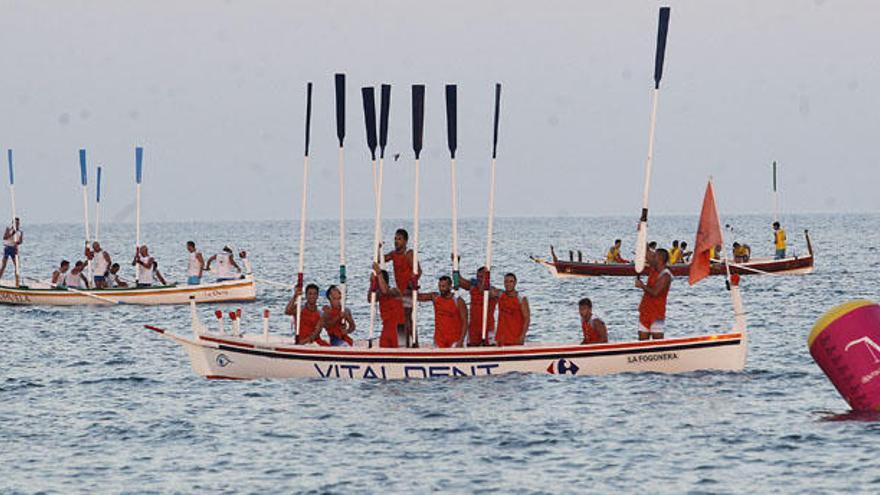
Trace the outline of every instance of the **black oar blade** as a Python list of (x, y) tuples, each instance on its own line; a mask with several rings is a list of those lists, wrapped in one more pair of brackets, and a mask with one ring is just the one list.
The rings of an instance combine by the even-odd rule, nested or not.
[(662, 76), (664, 60), (670, 13), (670, 7), (661, 7), (659, 13), (659, 18), (657, 46), (655, 61), (655, 71), (654, 75), (655, 85), (655, 89), (659, 89), (659, 87)]
[(495, 105), (494, 118), (493, 139), (492, 158), (495, 159), (497, 154), (497, 146), (499, 129), (500, 109), (501, 83), (496, 83), (495, 90)]
[(310, 122), (311, 118), (312, 98), (312, 89), (313, 87), (312, 82), (308, 82), (307, 85), (306, 111), (305, 130), (305, 152), (304, 154), (307, 158), (309, 155), (310, 137)]
[(345, 75), (340, 73), (335, 75), (336, 110), (337, 137), (341, 148), (343, 145), (345, 134)]
[(777, 192), (777, 162), (773, 161), (772, 167), (773, 169), (773, 192)]
[(413, 133), (413, 149), (415, 154), (415, 158), (419, 159), (423, 146), (424, 115), (425, 85), (413, 85), (412, 87)]
[(447, 125), (447, 140), (451, 158), (454, 159), (457, 146), (457, 85), (446, 85), (446, 103)]
[(376, 122), (375, 95), (374, 87), (363, 87), (362, 94), (367, 144), (373, 161), (377, 158), (375, 153), (377, 145)]
[(381, 86), (379, 130), (379, 137), (380, 157), (384, 158), (385, 148), (387, 144), (389, 116), (390, 112), (391, 94), (391, 86), (387, 84), (382, 84)]

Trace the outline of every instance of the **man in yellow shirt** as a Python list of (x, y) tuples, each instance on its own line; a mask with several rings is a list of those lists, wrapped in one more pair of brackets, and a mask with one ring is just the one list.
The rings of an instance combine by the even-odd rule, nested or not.
[(606, 255), (606, 263), (629, 263), (629, 261), (621, 256), (620, 251), (622, 243), (622, 239), (616, 239), (613, 246), (609, 248), (609, 249)]
[(681, 255), (682, 251), (679, 247), (679, 241), (675, 239), (672, 243), (672, 246), (669, 252), (669, 264), (672, 264), (681, 262)]
[(781, 259), (785, 258), (786, 254), (786, 236), (785, 231), (781, 228), (780, 223), (777, 221), (772, 224), (774, 232), (775, 255), (775, 259)]

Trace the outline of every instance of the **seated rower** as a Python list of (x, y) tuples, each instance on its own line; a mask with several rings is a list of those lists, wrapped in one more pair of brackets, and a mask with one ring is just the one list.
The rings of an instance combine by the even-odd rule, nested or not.
[(340, 290), (336, 285), (331, 285), (327, 290), (327, 297), (330, 304), (324, 307), (322, 313), (319, 325), (321, 328), (325, 328), (329, 336), (331, 346), (353, 346), (353, 341), (349, 335), (355, 331), (356, 326), (349, 309), (347, 308), (343, 311), (341, 305), (342, 295)]
[(679, 241), (675, 239), (672, 243), (672, 247), (669, 251), (669, 264), (673, 264), (681, 262), (681, 250), (679, 247)]
[(92, 266), (93, 275), (95, 288), (104, 288), (108, 287), (106, 279), (109, 269), (112, 264), (111, 256), (103, 249), (98, 241), (93, 241), (91, 249), (86, 245), (84, 254), (88, 264)]
[(155, 259), (149, 255), (149, 251), (147, 245), (141, 245), (136, 251), (132, 265), (136, 267), (136, 286), (141, 287), (148, 287), (154, 285), (154, 271)]
[(504, 291), (493, 290), (498, 299), (498, 308), (499, 314), (495, 340), (498, 346), (523, 345), (530, 323), (530, 310), (527, 298), (520, 295), (516, 289), (517, 279), (515, 273), (507, 273), (504, 278)]
[(744, 246), (737, 242), (732, 243), (732, 251), (734, 262), (738, 263), (742, 263), (748, 261), (748, 252)]
[(680, 245), (681, 253), (681, 262), (689, 264), (692, 253), (691, 251), (687, 251), (687, 242), (681, 241)]
[(120, 265), (117, 263), (113, 263), (110, 268), (107, 278), (107, 286), (113, 288), (121, 288), (128, 287), (128, 282), (123, 279), (118, 273), (120, 269)]
[(69, 260), (62, 260), (58, 268), (53, 272), (51, 276), (50, 281), (52, 285), (61, 286), (64, 284), (65, 277), (70, 265)]
[(241, 268), (235, 263), (232, 249), (228, 246), (224, 246), (221, 252), (210, 257), (207, 261), (205, 269), (210, 271), (211, 265), (215, 260), (217, 263), (217, 275), (216, 282), (220, 282), (234, 280), (240, 278), (241, 274)]
[[(387, 271), (381, 269), (379, 265), (373, 262), (373, 277), (375, 277), (375, 288), (379, 305), (379, 312), (382, 323), (382, 329), (378, 346), (397, 348), (401, 339), (406, 340), (406, 319), (402, 295), (399, 289), (389, 285), (390, 279)], [(367, 296), (368, 303), (371, 299), (372, 289)], [(376, 277), (377, 272), (380, 276)]]
[(435, 346), (439, 348), (462, 347), (468, 328), (468, 320), (467, 307), (463, 300), (454, 294), (452, 290), (452, 279), (445, 275), (438, 278), (438, 292), (418, 293), (418, 302), (432, 302), (434, 307), (435, 321), (434, 340)]
[(605, 323), (599, 318), (592, 313), (592, 303), (590, 299), (586, 297), (579, 301), (578, 306), (583, 334), (583, 338), (581, 345), (600, 343), (608, 343), (607, 329)]
[(158, 268), (158, 262), (154, 260), (153, 265), (153, 274), (155, 278), (156, 279), (163, 285), (169, 285), (167, 281), (164, 278)]
[[(321, 317), (321, 313), (317, 303), (319, 295), (319, 287), (314, 284), (308, 284), (305, 289), (306, 294), (305, 301), (300, 310), (300, 323), (296, 337), (296, 343), (302, 345), (314, 343), (323, 346), (331, 345), (320, 337), (321, 328), (319, 324)], [(302, 288), (298, 286), (285, 309), (285, 315), (292, 316), (291, 323), (292, 329), (297, 329), (296, 318), (296, 309), (297, 299), (302, 295)]]
[(492, 292), (494, 287), (488, 286), (488, 309), (486, 313), (486, 325), (485, 340), (483, 336), (483, 323), (484, 289), (487, 285), (487, 278), (489, 274), (485, 266), (478, 268), (475, 277), (469, 280), (462, 278), (459, 283), (461, 288), (470, 292), (470, 308), (468, 342), (468, 346), (478, 346), (492, 341), (495, 333), (495, 315), (498, 299)]
[(202, 253), (198, 251), (194, 242), (195, 241), (187, 241), (186, 248), (189, 254), (188, 257), (187, 273), (186, 271), (188, 285), (200, 285), (205, 263)]
[(64, 276), (63, 286), (80, 289), (86, 289), (90, 287), (84, 274), (82, 273), (87, 264), (82, 261), (77, 261), (69, 272)]
[(606, 255), (606, 263), (629, 263), (630, 261), (622, 257), (620, 253), (622, 243), (622, 239), (616, 239), (612, 247), (610, 247)]

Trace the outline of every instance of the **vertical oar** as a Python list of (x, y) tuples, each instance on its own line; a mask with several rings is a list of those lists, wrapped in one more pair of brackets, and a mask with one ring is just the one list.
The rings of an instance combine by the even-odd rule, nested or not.
[[(384, 156), (388, 138), (388, 128), (391, 98), (391, 86), (387, 84), (381, 84), (381, 91), (380, 112), (379, 123), (379, 146), (380, 152), (379, 156), (378, 191), (378, 203), (377, 207), (378, 215), (377, 223), (380, 243), (382, 238), (381, 216), (382, 210), (382, 194), (384, 178)], [(380, 266), (384, 267), (384, 256), (379, 255), (379, 262)]]
[(648, 206), (654, 147), (654, 141), (659, 90), (662, 74), (670, 11), (670, 7), (661, 7), (659, 13), (658, 35), (656, 49), (654, 79), (655, 83), (652, 93), (652, 106), (650, 124), (647, 161), (646, 161), (642, 208), (638, 231), (635, 260), (635, 269), (637, 273), (641, 273), (645, 265), (647, 245), (647, 232)]
[[(84, 223), (85, 245), (88, 249), (90, 242), (90, 236), (87, 191), (87, 172), (86, 149), (80, 149), (79, 152), (80, 170), (84, 212)], [(88, 279), (92, 279), (92, 269), (90, 263), (89, 265), (88, 271), (89, 275)]]
[(345, 126), (345, 74), (335, 74), (336, 117), (337, 129), (337, 135), (339, 143), (338, 168), (339, 168), (339, 229), (340, 263), (339, 274), (340, 290), (342, 298), (341, 303), (343, 313), (345, 308), (346, 294), (346, 278), (345, 231), (345, 214), (344, 210), (345, 198), (344, 148)]
[[(374, 261), (378, 262), (379, 256), (378, 252), (379, 234), (379, 184), (376, 153), (377, 142), (375, 96), (374, 87), (363, 87), (362, 95), (367, 144), (371, 157), (375, 203), (375, 213), (374, 240), (372, 246)], [(368, 342), (371, 347), (374, 333), (376, 311), (377, 285), (376, 274), (371, 277), (370, 296), (370, 320)]]
[(308, 181), (309, 159), (310, 128), (312, 90), (312, 83), (308, 81), (307, 86), (305, 133), (305, 146), (303, 167), (302, 190), (300, 210), (299, 246), (299, 253), (297, 279), (295, 289), (299, 289), (300, 293), (296, 301), (296, 313), (294, 333), (295, 342), (299, 337), (299, 328), (301, 316), (302, 302), (302, 298), (304, 286), (304, 257), (306, 224)]
[[(135, 168), (136, 190), (136, 242), (135, 246), (136, 250), (136, 256), (139, 251), (141, 243), (141, 228), (140, 224), (141, 218), (141, 191), (142, 175), (143, 153), (143, 147), (136, 147), (135, 154)], [(139, 282), (136, 275), (136, 283)], [(135, 269), (137, 274), (139, 270)]]
[(774, 210), (774, 215), (773, 219), (775, 223), (779, 221), (779, 199), (777, 185), (777, 162), (774, 160), (772, 164), (772, 170), (773, 174), (772, 183), (773, 188)]
[(453, 289), (457, 291), (459, 287), (460, 274), (459, 271), (458, 248), (458, 209), (457, 186), (456, 168), (455, 155), (457, 147), (457, 89), (456, 85), (446, 85), (447, 140), (450, 153), (451, 189), (451, 199), (452, 207), (451, 211), (452, 221), (451, 229), (452, 237), (452, 269)]
[(424, 114), (425, 85), (413, 85), (412, 89), (413, 131), (413, 148), (415, 160), (414, 185), (414, 193), (413, 264), (412, 315), (413, 346), (418, 347), (417, 317), (418, 303), (418, 282), (420, 278), (418, 257), (419, 249), (419, 211), (420, 189), (420, 156), (423, 146)]
[[(9, 184), (11, 207), (11, 215), (12, 225), (15, 229), (15, 221), (17, 217), (14, 183), (14, 176), (13, 153), (13, 149), (8, 149), (7, 153), (9, 174)], [(14, 273), (16, 286), (20, 285), (21, 271), (20, 258), (20, 254), (17, 249), (14, 261), (15, 269)]]
[[(725, 246), (723, 229), (718, 228), (721, 236), (721, 243), (722, 247), (720, 255), (725, 268), (725, 286), (730, 292), (735, 315), (736, 330), (741, 331), (745, 331), (745, 313), (739, 288), (737, 283), (732, 283), (729, 262)], [(710, 175), (709, 182), (709, 188), (711, 189), (713, 201), (715, 200), (714, 184)], [(720, 228), (722, 224), (717, 209), (717, 205), (714, 205), (717, 224)]]
[(485, 345), (487, 342), (487, 329), (489, 302), (490, 277), (492, 264), (493, 231), (496, 175), (496, 163), (500, 110), (501, 83), (496, 83), (495, 90), (495, 102), (493, 135), (492, 156), (490, 174), (490, 186), (487, 228), (486, 267), (484, 279), (481, 283), (483, 284), (482, 332), (482, 340)]
[(94, 240), (99, 242), (100, 222), (101, 191), (102, 183), (102, 167), (98, 165), (97, 169), (96, 182), (96, 196), (95, 219), (95, 233)]

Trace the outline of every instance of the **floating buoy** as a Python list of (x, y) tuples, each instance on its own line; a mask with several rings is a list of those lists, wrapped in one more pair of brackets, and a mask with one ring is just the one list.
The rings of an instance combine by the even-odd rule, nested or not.
[(866, 300), (853, 300), (833, 308), (817, 320), (808, 338), (808, 344), (811, 355), (852, 409), (857, 411), (880, 410), (880, 304)]

